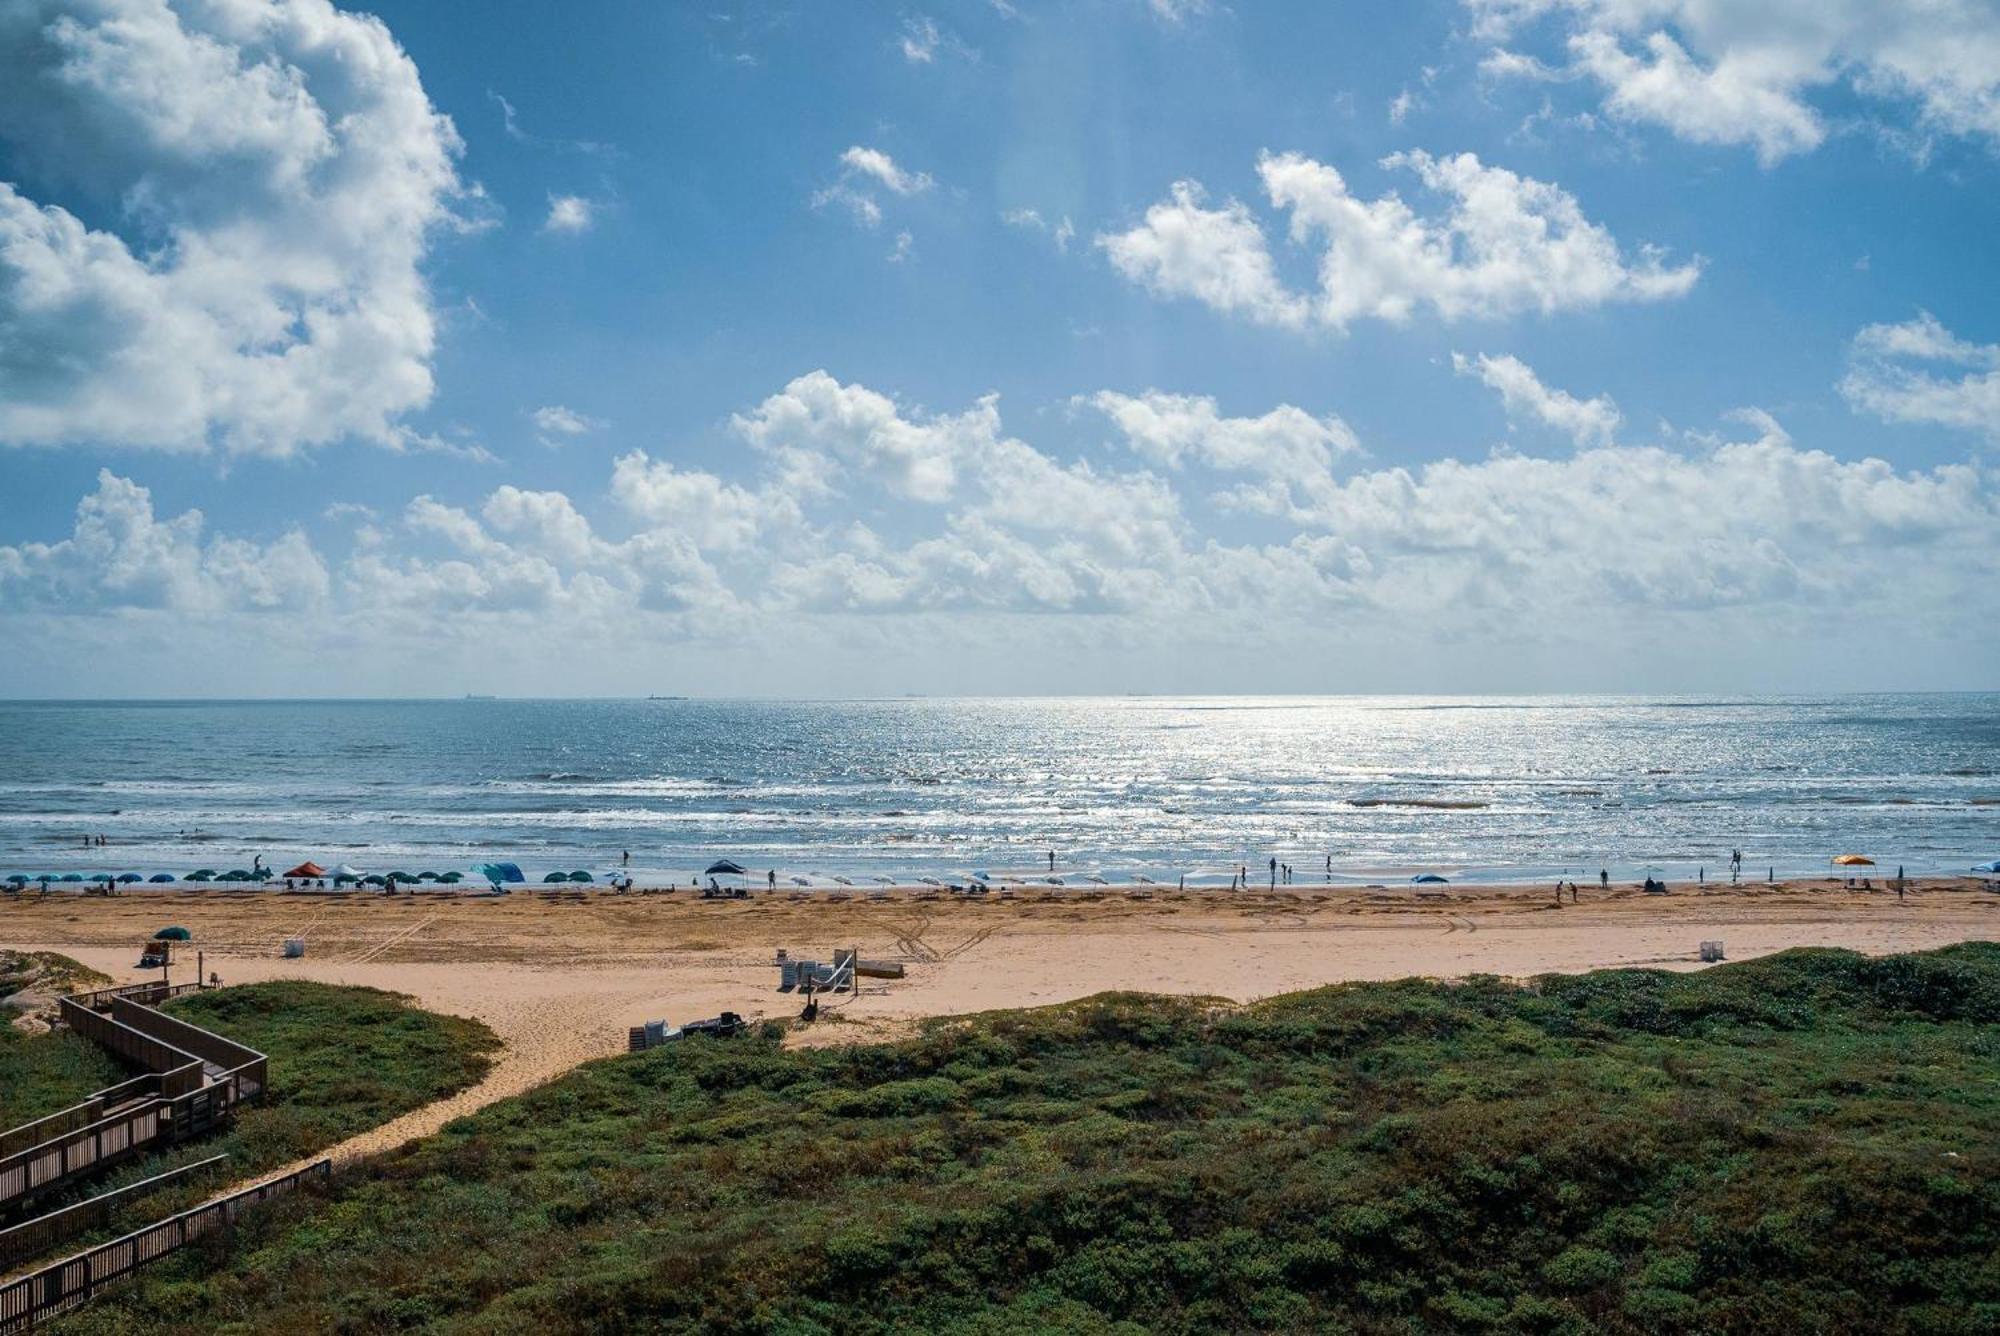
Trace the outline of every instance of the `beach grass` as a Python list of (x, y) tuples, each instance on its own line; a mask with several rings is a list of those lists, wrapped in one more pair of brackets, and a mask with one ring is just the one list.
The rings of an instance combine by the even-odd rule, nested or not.
[(1356, 983), (1249, 1005), (1119, 994), (1043, 1009), (938, 1021), (904, 1043), (785, 1050), (769, 1036), (694, 1042), (595, 1063), (343, 1175), (329, 1199), (291, 1198), (246, 1217), (234, 1242), (172, 1258), (66, 1322), (77, 1332), (249, 1330), (991, 1332), (1847, 1330), (1973, 1332), (2000, 1321), (2000, 945), (1971, 944), (1899, 957), (1804, 949), (1688, 975), (1636, 969), (1506, 981)]
[[(125, 1078), (123, 1069), (97, 1046), (64, 1032), (30, 1035), (12, 1027), (13, 1011), (0, 1007), (0, 1128), (11, 1127), (60, 1111)], [(0, 950), (0, 1000), (27, 991), (37, 999), (109, 982), (108, 978), (56, 953)]]

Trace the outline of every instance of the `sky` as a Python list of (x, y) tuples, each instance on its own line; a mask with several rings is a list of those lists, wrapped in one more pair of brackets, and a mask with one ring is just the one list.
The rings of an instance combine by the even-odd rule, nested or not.
[(384, 4), (363, 12), (316, 0), (0, 0), (0, 634), (11, 648), (0, 696), (838, 695), (1142, 692), (1847, 691), (1995, 688), (2000, 655), (2000, 0), (1417, 0), (1404, 4), (1197, 0)]

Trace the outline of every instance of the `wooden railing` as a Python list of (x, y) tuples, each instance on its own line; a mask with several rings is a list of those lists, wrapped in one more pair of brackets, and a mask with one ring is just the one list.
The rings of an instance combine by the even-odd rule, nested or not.
[(229, 1157), (217, 1155), (101, 1194), (0, 1231), (0, 1268), (42, 1253), (89, 1230), (104, 1226), (117, 1206), (170, 1185), (185, 1178), (221, 1166)]
[(122, 997), (148, 1005), (156, 1005), (173, 997), (204, 989), (206, 985), (199, 981), (194, 981), (170, 985), (156, 980), (133, 984), (117, 985), (112, 987), (68, 995), (70, 1000), (94, 1010), (106, 1010), (113, 998)]
[(0, 1160), (0, 1209), (7, 1208), (40, 1191), (87, 1172), (95, 1172), (148, 1150), (174, 1130), (172, 1102), (157, 1099)]
[(165, 1219), (123, 1237), (59, 1261), (0, 1286), (0, 1334), (24, 1331), (86, 1300), (96, 1292), (213, 1231), (230, 1227), (243, 1209), (311, 1182), (325, 1182), (331, 1175), (332, 1161), (324, 1158), (307, 1167)]
[(62, 1111), (0, 1133), (0, 1158), (6, 1157), (102, 1119), (106, 1110), (133, 1099), (159, 1094), (159, 1083), (156, 1075), (148, 1074), (98, 1092), (89, 1099)]

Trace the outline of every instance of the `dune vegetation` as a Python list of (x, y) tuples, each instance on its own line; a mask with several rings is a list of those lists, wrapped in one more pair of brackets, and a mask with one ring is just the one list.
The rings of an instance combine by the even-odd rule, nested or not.
[(2000, 1313), (2000, 946), (1978, 944), (1889, 958), (1807, 949), (1691, 974), (1630, 970), (1505, 982), (1355, 984), (1291, 995), (1249, 1007), (1128, 995), (936, 1023), (906, 1043), (786, 1050), (770, 1036), (685, 1044), (594, 1064), (339, 1178), (328, 1198), (292, 1198), (251, 1215), (232, 1244), (180, 1255), (69, 1319), (68, 1330), (853, 1331), (1990, 1331)]

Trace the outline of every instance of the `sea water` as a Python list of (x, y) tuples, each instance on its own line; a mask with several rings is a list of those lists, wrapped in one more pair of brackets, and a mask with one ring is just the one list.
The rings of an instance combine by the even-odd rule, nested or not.
[(789, 880), (1046, 875), (1053, 851), (1059, 876), (1222, 883), (1242, 864), (1264, 882), (1273, 857), (1309, 882), (1385, 882), (1432, 870), (1455, 880), (1661, 876), (1727, 878), (1730, 851), (1742, 850), (1746, 878), (1826, 871), (1831, 855), (1858, 851), (1877, 859), (1877, 875), (1959, 872), (2000, 852), (2000, 694), (1755, 698), (1147, 698), (804, 701), (586, 700), (0, 703), (0, 872), (174, 872), (316, 861), (376, 871), (466, 871), (489, 858), (518, 861), (535, 881), (548, 870), (631, 871), (643, 881), (686, 881), (720, 857)]

